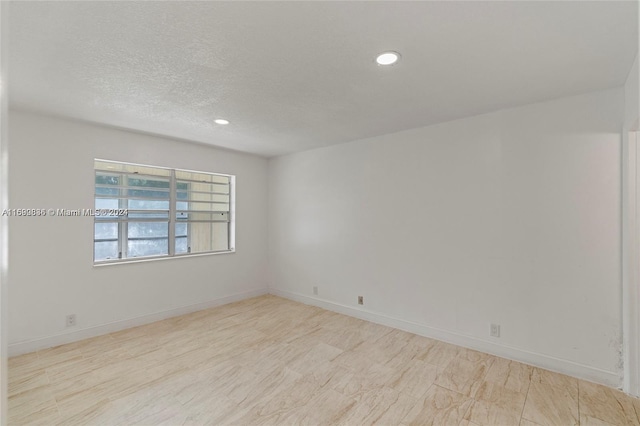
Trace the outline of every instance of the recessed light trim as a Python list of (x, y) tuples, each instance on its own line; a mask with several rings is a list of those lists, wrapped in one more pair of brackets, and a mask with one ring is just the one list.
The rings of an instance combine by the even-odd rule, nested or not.
[(215, 118), (214, 123), (221, 125), (228, 125), (230, 122), (228, 120), (224, 119), (216, 119)]
[(387, 66), (395, 64), (399, 61), (400, 57), (401, 57), (399, 53), (394, 51), (387, 51), (380, 54), (376, 57), (376, 63), (379, 65), (383, 66)]

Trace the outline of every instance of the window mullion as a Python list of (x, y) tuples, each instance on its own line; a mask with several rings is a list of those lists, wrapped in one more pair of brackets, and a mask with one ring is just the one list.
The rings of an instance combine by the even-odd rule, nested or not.
[(191, 253), (191, 234), (192, 236), (191, 224), (190, 222), (187, 222), (187, 253)]
[[(128, 220), (118, 223), (118, 231), (119, 253), (119, 257), (122, 259), (126, 259), (128, 256)], [(118, 203), (119, 209), (127, 209), (128, 205), (127, 199), (128, 195), (128, 179), (126, 174), (120, 174), (120, 182), (123, 188), (119, 189), (120, 197)]]
[(227, 231), (227, 250), (235, 250), (235, 177), (229, 177), (229, 205)]
[(175, 240), (176, 228), (176, 215), (177, 193), (177, 187), (175, 170), (171, 170), (170, 184), (169, 199), (170, 197), (169, 214), (168, 245), (169, 243), (168, 252), (169, 256), (175, 256), (175, 248), (176, 244)]

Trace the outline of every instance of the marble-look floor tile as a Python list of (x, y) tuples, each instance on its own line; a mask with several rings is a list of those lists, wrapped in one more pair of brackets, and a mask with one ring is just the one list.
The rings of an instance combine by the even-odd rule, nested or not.
[(310, 382), (315, 383), (318, 388), (322, 387), (335, 388), (338, 384), (349, 380), (354, 374), (351, 370), (339, 364), (332, 362), (325, 362), (309, 367), (303, 377)]
[(9, 380), (12, 378), (21, 378), (22, 376), (29, 375), (37, 371), (45, 369), (44, 367), (40, 362), (37, 352), (34, 352), (9, 358), (8, 363), (8, 372)]
[(117, 413), (114, 409), (111, 402), (107, 399), (103, 399), (74, 413), (61, 416), (57, 424), (61, 426), (105, 425), (110, 424), (116, 424), (115, 419)]
[(540, 368), (534, 367), (531, 379), (532, 382), (541, 383), (563, 389), (570, 393), (573, 396), (577, 397), (578, 389), (578, 380), (575, 378)]
[(242, 367), (234, 367), (224, 370), (223, 373), (218, 374), (208, 371), (198, 375), (198, 380), (207, 387), (209, 392), (214, 392), (220, 395), (224, 395), (230, 399), (240, 403), (246, 399), (247, 395), (254, 388), (258, 378), (254, 372)]
[(125, 396), (145, 387), (151, 382), (143, 371), (133, 375), (129, 375), (125, 378), (115, 378), (92, 387), (90, 387), (62, 396), (56, 396), (56, 400), (61, 416), (72, 416), (81, 412), (88, 406), (92, 406), (98, 404), (104, 400), (114, 399)]
[(592, 424), (597, 419), (601, 421), (613, 424), (617, 424), (640, 425), (640, 421), (634, 407), (632, 398), (619, 391), (600, 385), (584, 381), (579, 381), (579, 393), (580, 415), (591, 417)]
[(327, 386), (332, 388), (353, 399), (359, 402), (369, 392), (374, 391), (386, 386), (393, 381), (396, 371), (384, 365), (372, 363), (368, 365), (366, 369), (357, 371), (348, 370), (348, 373), (340, 377), (336, 376), (329, 382)]
[(169, 394), (156, 388), (157, 389), (145, 389), (111, 401), (109, 410), (107, 411), (108, 424), (127, 425), (156, 425), (171, 421), (175, 424), (186, 421), (188, 414), (183, 412), (182, 405), (174, 398)]
[(360, 330), (352, 328), (345, 328), (333, 330), (321, 327), (313, 331), (313, 332), (297, 336), (287, 341), (289, 343), (295, 343), (307, 346), (313, 346), (319, 342), (338, 348), (344, 351), (349, 351), (361, 344), (365, 341), (365, 338)]
[(485, 381), (500, 385), (507, 389), (513, 390), (518, 392), (525, 393), (528, 391), (533, 372), (533, 367), (514, 361), (496, 357), (485, 377)]
[(448, 424), (467, 426), (506, 425), (532, 426), (581, 424), (603, 426), (637, 424), (640, 401), (615, 390), (530, 366), (273, 296), (262, 296), (16, 357), (9, 359), (9, 426), (44, 425), (259, 425), (264, 424), (377, 425)]
[(440, 387), (436, 385), (432, 385), (427, 392), (424, 397), (419, 400), (417, 404), (401, 422), (409, 426), (416, 425), (457, 425), (461, 423), (465, 415), (472, 404), (473, 400), (459, 393)]
[(404, 348), (408, 343), (412, 336), (410, 333), (398, 330), (393, 330), (378, 339), (365, 340), (357, 347), (353, 349), (356, 352), (362, 354), (364, 359), (369, 359), (378, 364), (385, 364), (402, 352)]
[(234, 415), (227, 417), (228, 422), (238, 424), (282, 424), (284, 418), (290, 415), (290, 413), (302, 407), (308, 406), (309, 402), (320, 389), (316, 384), (303, 378), (295, 382), (288, 388), (269, 396), (266, 401), (263, 401), (253, 406), (245, 412), (240, 412), (238, 417), (235, 412)]
[(344, 415), (340, 421), (343, 424), (375, 424), (393, 407), (394, 411), (401, 410), (404, 408), (405, 412), (403, 416), (407, 414), (415, 402), (415, 398), (410, 398), (408, 405), (406, 399), (401, 400), (401, 393), (388, 387), (382, 387), (366, 392), (356, 404)]
[(538, 424), (524, 418), (521, 418), (520, 425), (521, 426), (542, 426)]
[(505, 410), (514, 412), (519, 417), (523, 409), (527, 394), (509, 389), (505, 387), (491, 382), (483, 381), (476, 389), (474, 395), (474, 399), (478, 401), (483, 401), (492, 404)]
[[(387, 386), (420, 399), (424, 395), (432, 383), (436, 380), (438, 372), (438, 367), (427, 363), (418, 359), (413, 359), (406, 362), (403, 366), (399, 366), (393, 369), (393, 378), (387, 382)], [(389, 368), (389, 363), (384, 366)]]
[(436, 385), (462, 394), (466, 396), (472, 396), (481, 383), (493, 361), (493, 358), (481, 358), (472, 360), (465, 356), (456, 356), (438, 376), (435, 381)]
[(415, 359), (423, 361), (423, 359), (426, 355), (439, 341), (416, 335), (412, 335), (408, 340), (399, 353), (388, 361), (389, 367), (398, 368), (410, 361)]
[(287, 390), (295, 383), (302, 380), (308, 380), (308, 376), (303, 376), (299, 373), (286, 367), (285, 368), (273, 370), (268, 372), (262, 372), (258, 375), (253, 383), (251, 383), (249, 388), (241, 402), (243, 404), (252, 404), (263, 399), (267, 395), (273, 395), (278, 394)]
[(188, 415), (183, 423), (175, 423), (184, 426), (220, 425), (231, 424), (233, 423), (229, 420), (242, 415), (237, 403), (223, 396), (207, 394), (198, 395), (198, 398), (184, 405), (182, 410)]
[(71, 347), (67, 347), (68, 345), (64, 345), (44, 350), (38, 352), (39, 363), (45, 368), (50, 368), (61, 363), (67, 363), (74, 360), (82, 359), (83, 355), (74, 342), (68, 346), (73, 346)]
[(567, 425), (567, 426), (579, 424), (577, 389), (575, 394), (573, 390), (538, 382), (531, 382), (522, 417), (533, 422), (544, 426)]
[(333, 425), (341, 423), (348, 413), (356, 403), (356, 401), (332, 389), (328, 389), (316, 393), (305, 406), (300, 406), (281, 417), (282, 424), (311, 425)]
[(467, 414), (467, 420), (474, 424), (481, 426), (510, 425), (519, 425), (521, 412), (506, 409), (501, 406), (484, 401), (475, 400)]
[[(416, 398), (401, 392), (399, 392), (398, 399), (389, 406), (378, 418), (372, 419), (371, 424), (384, 425), (390, 425), (398, 423), (402, 419), (406, 418), (411, 411), (420, 403), (424, 401), (424, 398), (418, 399)], [(379, 410), (380, 410), (385, 407), (380, 407)]]
[(583, 426), (616, 426), (616, 424), (609, 423), (599, 419), (586, 415), (581, 414), (580, 417), (580, 425)]
[(332, 361), (343, 352), (343, 350), (325, 343), (318, 343), (305, 353), (288, 362), (287, 367), (302, 374), (304, 374), (308, 366), (320, 364), (327, 361)]
[(459, 426), (481, 426), (477, 424), (465, 419), (463, 419)]
[(9, 397), (29, 390), (48, 385), (50, 383), (48, 375), (44, 369), (39, 369), (27, 373), (18, 375), (14, 374), (9, 370), (8, 378), (9, 390)]
[(444, 342), (437, 342), (436, 344), (429, 347), (421, 354), (417, 356), (417, 358), (430, 364), (444, 368), (454, 359), (461, 348)]
[(59, 413), (56, 401), (52, 394), (49, 386), (42, 386), (9, 396), (8, 401), (8, 418), (9, 424), (21, 425), (33, 423), (44, 424), (49, 419), (58, 419)]
[(346, 368), (355, 373), (364, 374), (370, 369), (372, 364), (376, 364), (373, 361), (363, 356), (362, 352), (357, 352), (353, 350), (347, 350), (342, 353), (332, 360), (333, 363), (340, 365)]

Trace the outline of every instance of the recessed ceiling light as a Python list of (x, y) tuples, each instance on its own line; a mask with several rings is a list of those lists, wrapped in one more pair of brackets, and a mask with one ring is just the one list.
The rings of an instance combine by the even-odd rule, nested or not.
[(229, 121), (225, 119), (216, 119), (213, 121), (217, 124), (221, 125), (225, 125), (229, 124)]
[(396, 63), (400, 58), (400, 54), (396, 52), (392, 51), (387, 51), (389, 52), (384, 52), (380, 54), (376, 57), (376, 61), (378, 65), (392, 65)]

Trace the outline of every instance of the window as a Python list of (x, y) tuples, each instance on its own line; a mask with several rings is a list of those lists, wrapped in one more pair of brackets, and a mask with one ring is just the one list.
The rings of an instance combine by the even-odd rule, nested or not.
[(156, 167), (100, 160), (95, 160), (95, 204), (94, 237), (94, 263), (118, 262), (124, 259), (178, 256), (201, 253), (228, 252), (234, 250), (232, 209), (235, 180), (233, 176)]

